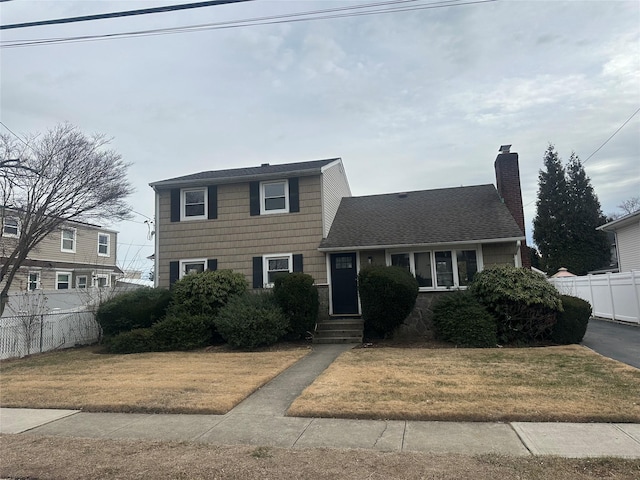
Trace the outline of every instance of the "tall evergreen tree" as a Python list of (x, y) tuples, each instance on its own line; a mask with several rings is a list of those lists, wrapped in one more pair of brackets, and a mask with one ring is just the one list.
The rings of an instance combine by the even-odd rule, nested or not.
[(582, 164), (575, 153), (571, 153), (566, 172), (553, 145), (549, 145), (544, 158), (545, 169), (539, 172), (539, 187), (537, 205), (537, 212), (534, 222), (533, 237), (542, 257), (542, 267), (549, 273), (554, 273), (561, 267), (565, 267), (573, 273), (580, 275), (604, 266), (608, 263), (610, 252), (606, 233), (595, 229), (607, 221), (602, 213), (600, 204)]
[(553, 145), (549, 144), (544, 156), (544, 170), (539, 170), (539, 185), (536, 216), (533, 222), (533, 238), (542, 258), (541, 267), (548, 272), (553, 273), (563, 266), (563, 259), (562, 254), (566, 247), (565, 229), (567, 221), (567, 188), (564, 168)]
[(567, 167), (568, 206), (569, 210), (567, 229), (568, 240), (566, 256), (566, 265), (569, 270), (579, 275), (585, 275), (588, 271), (597, 269), (607, 265), (610, 259), (610, 247), (606, 232), (596, 230), (597, 227), (606, 223), (606, 218), (602, 212), (600, 204), (589, 179), (580, 160), (576, 154), (572, 152)]

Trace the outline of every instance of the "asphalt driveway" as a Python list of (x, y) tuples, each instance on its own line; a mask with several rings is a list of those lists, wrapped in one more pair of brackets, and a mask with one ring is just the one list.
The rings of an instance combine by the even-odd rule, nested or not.
[(640, 327), (636, 326), (621, 324), (592, 318), (589, 322), (586, 334), (583, 340), (582, 344), (605, 356), (625, 363), (640, 369)]

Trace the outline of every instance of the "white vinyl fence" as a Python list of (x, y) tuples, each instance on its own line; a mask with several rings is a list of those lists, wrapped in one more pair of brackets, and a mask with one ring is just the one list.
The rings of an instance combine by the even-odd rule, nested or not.
[(0, 318), (0, 359), (13, 358), (57, 349), (90, 344), (97, 342), (100, 337), (100, 327), (95, 318), (94, 312), (87, 310), (85, 306), (77, 309), (61, 311), (55, 311), (42, 314), (28, 314), (8, 316)]
[(563, 277), (550, 279), (551, 283), (563, 294), (575, 296), (584, 299), (591, 304), (594, 316), (614, 320), (640, 324), (640, 271), (630, 271), (632, 272), (612, 273), (574, 277)]

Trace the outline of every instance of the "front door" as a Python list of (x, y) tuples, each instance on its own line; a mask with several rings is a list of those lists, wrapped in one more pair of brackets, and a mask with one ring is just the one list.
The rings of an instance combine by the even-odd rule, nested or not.
[(356, 253), (341, 253), (330, 255), (331, 265), (331, 286), (333, 314), (358, 314), (357, 266), (356, 265)]

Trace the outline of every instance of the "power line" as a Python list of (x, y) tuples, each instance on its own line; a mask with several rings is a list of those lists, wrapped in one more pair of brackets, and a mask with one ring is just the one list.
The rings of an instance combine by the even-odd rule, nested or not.
[[(499, 0), (475, 0), (463, 2), (459, 0), (446, 0), (415, 6), (405, 6), (353, 12), (339, 13), (329, 15), (311, 16), (326, 13), (330, 13), (348, 10), (385, 6), (416, 1), (414, 0), (396, 0), (371, 4), (312, 11), (272, 16), (195, 25), (179, 27), (108, 34), (70, 37), (28, 40), (17, 40), (0, 42), (0, 48), (7, 48), (81, 42), (112, 39), (184, 33), (207, 30), (212, 30), (236, 28), (265, 25), (340, 18), (412, 11), (490, 3)], [(307, 18), (293, 18), (295, 17), (309, 17)]]
[(602, 145), (601, 145), (584, 161), (582, 163), (583, 165), (592, 157), (603, 147), (629, 122), (634, 116), (640, 112), (640, 106), (614, 133), (613, 133)]
[(39, 26), (89, 21), (112, 18), (160, 13), (206, 7), (234, 3), (245, 2), (254, 0), (212, 0), (208, 1), (186, 4), (172, 5), (143, 9), (115, 12), (75, 17), (70, 17), (58, 19), (29, 22), (5, 25), (0, 25), (0, 30), (9, 29), (14, 29)]

